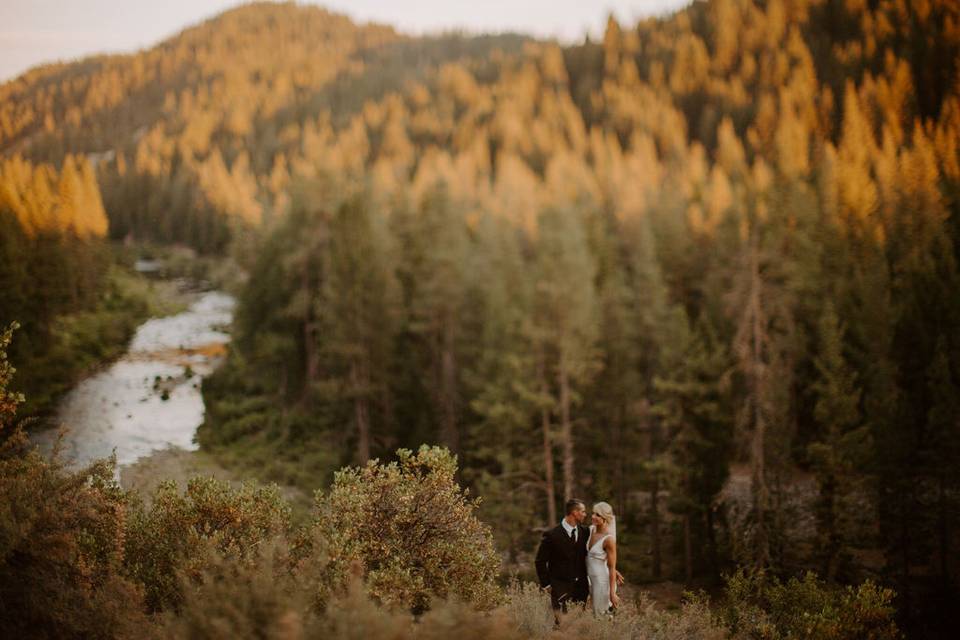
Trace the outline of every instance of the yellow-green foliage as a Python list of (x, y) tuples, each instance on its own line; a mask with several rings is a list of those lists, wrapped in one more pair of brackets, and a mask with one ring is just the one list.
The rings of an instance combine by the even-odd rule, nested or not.
[(287, 559), (281, 544), (268, 544), (256, 563), (242, 563), (235, 559), (214, 561), (206, 568), (198, 585), (184, 583), (184, 588), (193, 590), (176, 615), (166, 615), (159, 635), (170, 638), (305, 639), (369, 640), (446, 639), (456, 636), (462, 640), (494, 638), (508, 640), (530, 637), (520, 630), (506, 608), (483, 613), (468, 604), (456, 602), (435, 602), (435, 608), (418, 618), (408, 611), (385, 607), (374, 601), (366, 591), (359, 572), (350, 572), (343, 590), (332, 594), (322, 612), (312, 607), (306, 598), (308, 585), (323, 578), (322, 566), (314, 565), (294, 573), (287, 572)]
[(56, 459), (48, 461), (29, 449), (21, 424), (16, 421), (16, 407), (24, 400), (21, 394), (8, 390), (15, 369), (7, 362), (7, 351), (16, 323), (0, 333), (0, 632), (4, 637), (31, 638), (105, 638), (129, 635), (146, 622), (139, 588), (120, 574), (123, 555), (126, 497), (113, 480), (113, 461), (104, 459), (76, 472), (67, 472)]
[(764, 571), (747, 572), (741, 569), (727, 580), (724, 621), (738, 637), (775, 639), (784, 638), (807, 638), (813, 640), (854, 640), (864, 638), (875, 640), (894, 640), (902, 636), (894, 620), (895, 609), (892, 605), (894, 592), (867, 581), (857, 586), (838, 587), (821, 582), (812, 571), (784, 582)]
[(33, 638), (101, 638), (123, 636), (145, 622), (138, 588), (120, 575), (125, 523), (125, 497), (113, 481), (113, 466), (110, 460), (99, 461), (80, 471), (69, 473), (55, 460), (48, 461), (28, 449), (26, 437), (16, 416), (17, 406), (24, 401), (23, 396), (8, 389), (15, 370), (7, 361), (7, 351), (16, 323), (0, 332), (0, 632), (4, 637)]
[(128, 573), (145, 586), (147, 604), (152, 611), (179, 605), (183, 599), (177, 571), (197, 578), (209, 560), (209, 552), (214, 551), (228, 557), (248, 558), (262, 541), (288, 529), (289, 507), (282, 499), (276, 486), (260, 487), (247, 483), (238, 489), (232, 489), (228, 483), (209, 477), (195, 477), (189, 481), (185, 494), (181, 494), (173, 480), (160, 485), (154, 495), (152, 505), (149, 509), (138, 505), (133, 509), (127, 529), (125, 560)]
[(287, 547), (284, 539), (274, 538), (263, 542), (251, 557), (243, 559), (236, 556), (228, 557), (212, 551), (207, 554), (202, 572), (191, 576), (180, 570), (176, 577), (185, 596), (178, 611), (164, 614), (161, 636), (173, 638), (298, 638), (309, 612), (308, 591), (299, 578), (308, 573), (293, 574), (287, 571), (286, 557)]
[(305, 585), (302, 580), (285, 573), (275, 561), (266, 559), (256, 566), (231, 562), (212, 565), (192, 597), (187, 599), (178, 615), (167, 617), (162, 630), (162, 636), (173, 638), (244, 638), (376, 640), (501, 640), (583, 638), (619, 640), (719, 640), (729, 637), (726, 630), (712, 615), (704, 601), (696, 600), (687, 603), (676, 613), (660, 611), (645, 599), (636, 606), (627, 604), (613, 619), (598, 619), (585, 610), (572, 611), (564, 617), (561, 628), (556, 630), (548, 598), (532, 583), (512, 586), (507, 592), (503, 604), (490, 611), (479, 611), (474, 607), (459, 601), (435, 601), (431, 609), (418, 617), (409, 612), (381, 606), (371, 599), (358, 575), (351, 573), (346, 589), (332, 597), (323, 611), (308, 608), (297, 589)]
[(358, 561), (363, 568), (367, 592), (381, 603), (424, 611), (433, 597), (460, 599), (488, 609), (496, 603), (499, 593), (495, 583), (500, 567), (489, 527), (475, 516), (478, 501), (470, 499), (455, 480), (456, 460), (445, 448), (422, 446), (416, 454), (408, 450), (398, 450), (398, 461), (382, 464), (374, 460), (362, 467), (350, 467), (338, 472), (329, 493), (317, 492), (316, 499), (318, 518), (315, 525), (328, 540), (331, 560), (328, 570), (330, 585), (335, 587), (344, 585), (351, 564)]
[(124, 536), (125, 497), (113, 481), (113, 465), (104, 460), (75, 473), (68, 473), (55, 462), (45, 460), (35, 453), (0, 458), (0, 627), (5, 638), (107, 638), (128, 636), (147, 623), (139, 587), (121, 574)]

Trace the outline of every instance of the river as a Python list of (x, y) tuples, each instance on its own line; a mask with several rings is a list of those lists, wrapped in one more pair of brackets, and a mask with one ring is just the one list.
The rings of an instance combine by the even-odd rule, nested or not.
[[(204, 418), (204, 407), (199, 383), (222, 361), (230, 338), (228, 328), (232, 320), (235, 299), (219, 290), (195, 294), (188, 310), (175, 315), (150, 319), (138, 327), (125, 355), (102, 370), (83, 380), (61, 400), (54, 423), (67, 429), (61, 443), (61, 455), (68, 466), (78, 467), (116, 452), (118, 467), (128, 465), (167, 447), (195, 450), (194, 434)], [(48, 454), (57, 438), (57, 428), (34, 434), (33, 441)]]

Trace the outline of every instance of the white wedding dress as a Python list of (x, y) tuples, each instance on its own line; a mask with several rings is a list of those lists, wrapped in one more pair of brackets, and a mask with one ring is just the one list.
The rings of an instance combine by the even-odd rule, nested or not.
[[(607, 554), (603, 547), (604, 542), (611, 534), (605, 534), (597, 539), (588, 549), (586, 561), (588, 579), (593, 610), (596, 615), (605, 615), (610, 611), (612, 604), (610, 597), (610, 574), (607, 562)], [(593, 536), (593, 527), (591, 527), (591, 540)]]

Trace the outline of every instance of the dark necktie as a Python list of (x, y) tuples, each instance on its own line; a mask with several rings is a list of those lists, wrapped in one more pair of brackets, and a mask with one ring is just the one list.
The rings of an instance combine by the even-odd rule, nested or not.
[(570, 536), (572, 541), (576, 542), (576, 534), (577, 530), (576, 528), (572, 528), (571, 531)]

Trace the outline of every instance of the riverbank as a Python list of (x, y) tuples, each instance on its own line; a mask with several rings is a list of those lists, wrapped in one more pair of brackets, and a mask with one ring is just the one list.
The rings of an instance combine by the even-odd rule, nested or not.
[[(78, 467), (114, 454), (119, 465), (125, 465), (172, 445), (187, 449), (196, 449), (195, 432), (204, 419), (204, 405), (200, 390), (201, 380), (212, 372), (222, 360), (228, 341), (234, 301), (232, 297), (218, 290), (189, 293), (190, 306), (178, 314), (150, 318), (139, 325), (121, 357), (78, 383), (59, 401), (52, 424), (68, 429), (59, 446), (64, 463)], [(32, 439), (46, 451), (52, 450), (57, 433), (49, 430), (35, 433)]]
[(39, 349), (29, 351), (34, 357), (14, 362), (18, 369), (17, 388), (28, 397), (21, 414), (40, 418), (40, 424), (45, 425), (64, 394), (85, 378), (122, 355), (138, 326), (149, 317), (170, 315), (186, 309), (188, 299), (176, 282), (150, 280), (119, 261), (108, 268), (102, 290), (96, 305), (91, 309), (59, 316), (53, 323), (48, 342)]
[(85, 379), (108, 366), (122, 356), (139, 325), (150, 318), (160, 318), (184, 312), (202, 290), (217, 289), (233, 293), (243, 279), (243, 273), (229, 257), (199, 255), (188, 247), (139, 244), (129, 246), (114, 244), (103, 246), (104, 259), (108, 264), (101, 280), (95, 303), (80, 311), (62, 314), (54, 320), (48, 337), (40, 344), (34, 344), (26, 327), (15, 333), (12, 354), (13, 364), (17, 368), (16, 389), (26, 395), (27, 401), (21, 409), (21, 416), (37, 418), (32, 428), (39, 430), (52, 426), (56, 408), (68, 391)]
[[(88, 311), (58, 317), (54, 343), (48, 350), (50, 357), (20, 366), (28, 398), (36, 398), (28, 408), (36, 418), (31, 439), (48, 452), (61, 426), (67, 429), (61, 445), (61, 458), (70, 465), (82, 465), (116, 452), (118, 480), (124, 488), (139, 492), (147, 501), (162, 481), (173, 480), (182, 490), (193, 476), (211, 476), (237, 485), (250, 478), (248, 466), (197, 448), (194, 434), (206, 411), (200, 393), (201, 381), (222, 362), (228, 341), (234, 300), (226, 291), (234, 290), (242, 274), (229, 259), (199, 256), (183, 247), (115, 246), (98, 304)], [(281, 486), (282, 493), (301, 515), (307, 513), (313, 501), (307, 493), (290, 486)]]

